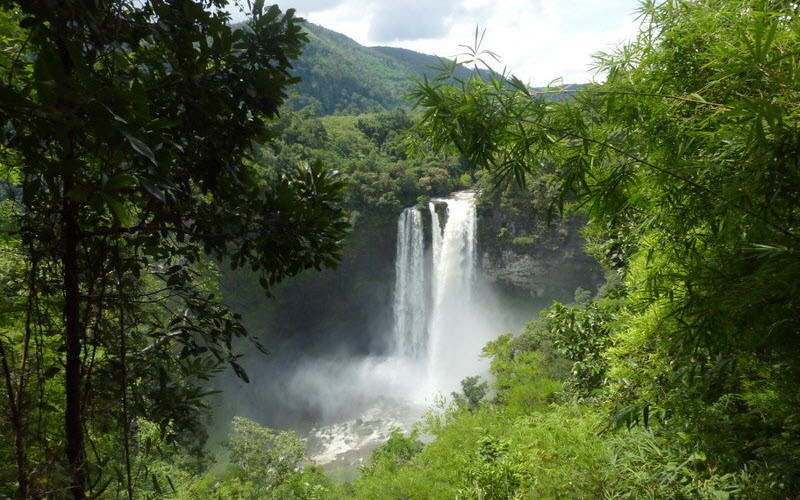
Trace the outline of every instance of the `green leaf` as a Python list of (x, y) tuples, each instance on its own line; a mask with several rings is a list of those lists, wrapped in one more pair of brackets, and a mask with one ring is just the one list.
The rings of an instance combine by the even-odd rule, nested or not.
[(126, 138), (134, 150), (141, 155), (146, 157), (150, 160), (153, 165), (158, 165), (153, 152), (146, 144), (137, 138), (127, 132), (123, 131), (123, 134)]
[(162, 494), (162, 490), (155, 474), (156, 473), (152, 473), (152, 481), (154, 490), (160, 495)]
[(255, 18), (261, 15), (262, 15), (265, 1), (263, 0), (256, 0), (253, 5), (252, 12)]
[(110, 194), (104, 194), (103, 199), (108, 207), (113, 217), (121, 227), (129, 227), (131, 224), (131, 216), (123, 201), (119, 198)]
[(695, 93), (691, 93), (690, 95), (689, 93), (689, 97), (694, 100), (701, 103), (707, 103), (707, 101), (699, 94)]
[(137, 178), (129, 174), (117, 174), (109, 179), (105, 184), (104, 187), (106, 191), (111, 192), (117, 191), (129, 188), (137, 185), (138, 183)]
[(74, 201), (78, 202), (82, 202), (86, 201), (89, 197), (91, 193), (88, 187), (84, 185), (78, 185), (71, 189), (66, 193), (66, 197)]
[(161, 202), (165, 202), (165, 194), (163, 190), (158, 186), (149, 180), (145, 178), (140, 178), (139, 182), (146, 192)]

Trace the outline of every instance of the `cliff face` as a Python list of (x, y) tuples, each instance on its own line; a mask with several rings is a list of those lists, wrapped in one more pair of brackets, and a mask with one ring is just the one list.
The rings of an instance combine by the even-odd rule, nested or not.
[[(322, 272), (309, 271), (286, 281), (273, 291), (273, 297), (268, 300), (258, 285), (256, 276), (244, 271), (223, 273), (222, 286), (230, 305), (244, 317), (247, 327), (278, 353), (282, 350), (303, 352), (328, 351), (332, 345), (348, 353), (378, 352), (384, 347), (375, 332), (390, 332), (392, 323), (392, 299), (395, 278), (396, 222), (394, 216), (364, 216), (348, 239), (339, 269)], [(478, 209), (478, 258), (482, 276), (497, 286), (509, 300), (543, 299), (572, 300), (574, 290), (579, 286), (593, 292), (602, 281), (602, 274), (598, 264), (583, 252), (583, 240), (578, 232), (583, 221), (573, 220), (566, 223), (558, 220), (549, 225), (525, 210), (503, 210), (485, 205)], [(426, 209), (422, 212), (426, 230), (426, 251), (430, 251), (430, 218)]]
[(488, 280), (501, 286), (525, 290), (535, 297), (558, 297), (571, 298), (577, 286), (594, 292), (603, 280), (602, 270), (597, 262), (584, 252), (584, 240), (578, 231), (584, 222), (578, 218), (565, 221), (556, 218), (551, 222), (526, 215), (517, 215), (490, 207), (481, 207), (478, 213), (478, 249), (479, 261), (483, 274)]

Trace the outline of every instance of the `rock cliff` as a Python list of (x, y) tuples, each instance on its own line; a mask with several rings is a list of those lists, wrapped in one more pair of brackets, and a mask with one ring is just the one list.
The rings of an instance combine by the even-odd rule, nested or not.
[(479, 262), (483, 274), (489, 281), (502, 286), (525, 290), (535, 297), (569, 297), (578, 286), (593, 292), (603, 281), (602, 270), (596, 261), (584, 252), (584, 240), (579, 232), (584, 221), (578, 218), (568, 220), (539, 218), (530, 214), (517, 214), (483, 205), (478, 212), (478, 248)]

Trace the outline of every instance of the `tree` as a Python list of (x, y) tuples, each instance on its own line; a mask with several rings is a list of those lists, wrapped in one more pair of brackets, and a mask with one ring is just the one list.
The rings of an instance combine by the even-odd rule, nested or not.
[[(272, 137), (267, 126), (287, 96), (286, 87), (296, 81), (288, 72), (305, 39), (294, 13), (254, 2), (248, 27), (231, 28), (224, 0), (123, 0), (44, 2), (2, 0), (0, 119), (3, 123), (0, 170), (9, 208), (3, 222), (4, 242), (25, 258), (8, 277), (4, 306), (9, 312), (0, 341), (6, 403), (2, 418), (11, 424), (19, 497), (46, 497), (65, 487), (75, 499), (100, 494), (115, 478), (126, 477), (128, 497), (133, 497), (129, 455), (137, 415), (158, 421), (164, 434), (178, 440), (187, 429), (199, 438), (204, 381), (225, 361), (245, 379), (232, 348), (232, 339), (246, 335), (237, 315), (228, 310), (207, 280), (208, 256), (259, 272), (265, 288), (306, 268), (336, 265), (347, 223), (337, 203), (344, 186), (317, 163), (291, 172), (271, 172), (248, 159), (251, 146)], [(122, 456), (122, 474), (112, 459)], [(63, 418), (62, 432), (52, 429)]]
[[(800, 488), (800, 445), (796, 413), (800, 375), (800, 287), (800, 233), (796, 224), (800, 213), (800, 115), (796, 104), (800, 98), (795, 59), (800, 50), (796, 4), (761, 0), (671, 0), (642, 3), (643, 26), (637, 39), (612, 54), (598, 54), (598, 64), (607, 76), (605, 83), (534, 91), (517, 78), (499, 74), (463, 79), (452, 77), (452, 67), (434, 79), (420, 81), (415, 96), (423, 110), (422, 130), (433, 148), (455, 149), (477, 167), (524, 184), (530, 173), (548, 171), (559, 181), (557, 204), (579, 206), (589, 216), (588, 246), (611, 273), (621, 276), (626, 290), (620, 319), (608, 325), (610, 344), (602, 357), (610, 357), (606, 394), (618, 421), (633, 424), (661, 414), (664, 425), (687, 432), (722, 472), (763, 466), (781, 496), (793, 496)], [(482, 57), (477, 47), (471, 57)]]
[(480, 376), (470, 376), (461, 380), (460, 384), (462, 389), (461, 393), (455, 392), (451, 392), (451, 396), (456, 404), (462, 407), (466, 407), (470, 410), (474, 410), (479, 406), (486, 396), (489, 387), (487, 382), (481, 380)]
[(379, 150), (383, 148), (388, 139), (411, 126), (411, 120), (402, 108), (398, 108), (391, 112), (381, 113), (360, 117), (357, 122), (356, 126), (363, 134), (377, 145)]
[(299, 464), (306, 456), (306, 444), (292, 431), (275, 432), (243, 417), (233, 417), (232, 430), (227, 446), (230, 452), (232, 463), (241, 468), (244, 476), (268, 492), (274, 489), (299, 469)]

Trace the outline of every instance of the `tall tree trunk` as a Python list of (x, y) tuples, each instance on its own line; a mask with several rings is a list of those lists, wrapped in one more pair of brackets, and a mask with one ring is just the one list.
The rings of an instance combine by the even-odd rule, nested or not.
[(62, 263), (65, 295), (64, 308), (66, 355), (65, 370), (65, 393), (66, 398), (65, 421), (66, 454), (72, 483), (69, 489), (75, 499), (85, 499), (86, 479), (86, 465), (82, 424), (81, 395), (82, 366), (81, 361), (81, 340), (79, 272), (77, 254), (79, 242), (78, 208), (74, 202), (68, 199), (65, 194), (72, 188), (72, 176), (65, 176), (62, 211), (64, 246)]
[[(82, 418), (82, 404), (81, 383), (82, 379), (81, 344), (82, 334), (80, 316), (80, 279), (78, 263), (78, 247), (80, 242), (79, 223), (79, 205), (67, 196), (75, 184), (73, 176), (66, 168), (63, 172), (63, 190), (61, 194), (61, 202), (62, 234), (64, 243), (62, 260), (64, 293), (64, 311), (66, 355), (65, 366), (65, 448), (71, 480), (70, 491), (75, 499), (85, 499), (87, 477)], [(66, 15), (55, 24), (55, 39), (66, 81), (70, 81), (74, 67), (67, 43), (69, 31)], [(62, 160), (74, 159), (75, 131), (68, 131), (68, 138)], [(71, 111), (73, 104), (58, 99), (57, 106)]]

